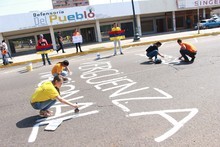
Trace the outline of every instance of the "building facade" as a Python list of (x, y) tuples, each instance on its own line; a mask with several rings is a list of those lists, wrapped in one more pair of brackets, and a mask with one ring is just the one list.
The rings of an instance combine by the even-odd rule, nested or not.
[[(55, 50), (57, 47), (57, 42), (56, 37), (58, 31), (61, 31), (64, 41), (64, 46), (73, 46), (72, 39), (72, 35), (75, 29), (79, 30), (83, 37), (83, 42), (85, 43), (100, 42), (109, 40), (108, 32), (110, 31), (113, 23), (118, 23), (121, 28), (126, 30), (125, 37), (131, 37), (134, 35), (133, 14), (131, 2), (123, 2), (119, 3), (114, 3), (106, 5), (97, 5), (55, 9), (47, 11), (40, 11), (15, 15), (1, 16), (0, 40), (5, 39), (9, 44), (11, 52), (16, 55), (35, 52), (35, 47), (39, 34), (43, 34), (48, 41), (48, 42), (53, 44)], [(186, 29), (193, 29), (193, 26), (197, 23), (198, 19), (197, 11), (199, 8), (199, 19), (209, 18), (211, 10), (220, 7), (220, 0), (215, 1), (211, 0), (201, 0), (198, 6), (198, 0), (148, 0), (146, 1), (136, 1), (134, 3), (136, 15), (138, 31), (141, 36), (144, 35), (165, 32), (176, 31)]]
[(89, 5), (89, 0), (52, 0), (53, 9), (64, 8), (73, 7), (84, 6)]

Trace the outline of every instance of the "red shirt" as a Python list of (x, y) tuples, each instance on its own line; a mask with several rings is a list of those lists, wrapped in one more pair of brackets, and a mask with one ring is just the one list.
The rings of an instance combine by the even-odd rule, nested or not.
[(39, 39), (38, 42), (38, 46), (43, 46), (48, 45), (48, 43), (46, 39)]

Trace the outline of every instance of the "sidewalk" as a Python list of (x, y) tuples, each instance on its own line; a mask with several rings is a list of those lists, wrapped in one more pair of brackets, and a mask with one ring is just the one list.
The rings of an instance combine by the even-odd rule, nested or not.
[[(157, 41), (161, 41), (162, 42), (176, 40), (180, 38), (183, 39), (198, 37), (202, 36), (215, 35), (220, 34), (220, 28), (216, 28), (214, 29), (200, 30), (200, 34), (199, 35), (197, 30), (193, 31), (177, 32), (167, 32), (160, 34), (154, 34), (146, 36), (141, 37), (140, 41), (134, 42), (133, 43), (133, 38), (122, 40), (121, 43), (122, 47), (125, 48), (132, 46), (136, 46), (143, 45), (151, 44)], [(78, 55), (82, 55), (92, 53), (100, 52), (109, 50), (113, 49), (113, 42), (109, 41), (110, 42), (99, 43), (95, 43), (88, 45), (82, 45), (82, 47), (83, 53), (79, 53), (77, 54), (75, 53), (76, 51), (75, 47), (70, 48), (66, 49), (65, 50), (66, 53), (62, 53), (61, 51), (57, 54), (56, 50), (55, 52), (49, 54), (50, 59), (57, 59), (69, 57)], [(0, 68), (2, 68), (19, 65), (26, 64), (30, 62), (34, 63), (38, 62), (42, 62), (41, 55), (37, 54), (28, 54), (30, 55), (26, 55), (18, 56), (13, 58), (13, 63), (6, 66), (5, 67), (2, 63), (2, 59), (0, 62)]]

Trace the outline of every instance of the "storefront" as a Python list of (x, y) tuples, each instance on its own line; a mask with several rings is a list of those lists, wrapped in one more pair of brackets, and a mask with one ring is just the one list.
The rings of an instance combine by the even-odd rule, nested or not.
[[(60, 31), (64, 39), (64, 46), (73, 46), (72, 39), (72, 35), (75, 29), (79, 30), (83, 37), (83, 42), (85, 43), (100, 42), (109, 40), (108, 32), (111, 30), (113, 23), (118, 23), (121, 28), (126, 31), (125, 37), (132, 37), (134, 33), (133, 16), (131, 2), (122, 2), (120, 3), (114, 3), (106, 5), (102, 5), (86, 6), (70, 8), (57, 9), (39, 12), (33, 12), (22, 14), (3, 16), (0, 17), (1, 21), (0, 40), (5, 39), (10, 47), (12, 54), (17, 55), (35, 52), (35, 46), (37, 42), (39, 34), (43, 34), (48, 41), (48, 42), (53, 44), (55, 50), (57, 47), (57, 32)], [(198, 6), (197, 0), (160, 0), (161, 5), (158, 5), (158, 1), (151, 0), (147, 1), (137, 1), (134, 3), (139, 34), (142, 35), (180, 30), (185, 29), (192, 29), (198, 20), (197, 12)], [(211, 1), (205, 3), (209, 0), (200, 0), (199, 9), (200, 11), (199, 18), (209, 18), (212, 7), (213, 8), (219, 7), (219, 3), (211, 3)]]

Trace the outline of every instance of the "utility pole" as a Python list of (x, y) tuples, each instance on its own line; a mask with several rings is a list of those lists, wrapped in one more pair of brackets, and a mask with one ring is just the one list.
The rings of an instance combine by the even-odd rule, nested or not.
[(200, 19), (199, 16), (200, 18), (199, 9), (199, 4), (200, 0), (197, 0), (198, 6), (197, 7), (197, 11), (198, 23), (197, 21), (198, 34), (200, 34), (200, 21), (199, 23)]
[(131, 0), (132, 4), (133, 15), (134, 29), (134, 41), (133, 39), (134, 42), (140, 40), (140, 37), (138, 31), (136, 19), (135, 11), (134, 4), (133, 0)]

